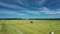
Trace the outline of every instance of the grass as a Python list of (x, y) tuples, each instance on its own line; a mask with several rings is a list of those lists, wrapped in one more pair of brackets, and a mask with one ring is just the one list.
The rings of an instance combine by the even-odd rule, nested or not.
[[(60, 20), (0, 20), (0, 34), (49, 34), (49, 32), (54, 32), (56, 34), (60, 34)], [(30, 23), (30, 21), (33, 21), (35, 23)]]

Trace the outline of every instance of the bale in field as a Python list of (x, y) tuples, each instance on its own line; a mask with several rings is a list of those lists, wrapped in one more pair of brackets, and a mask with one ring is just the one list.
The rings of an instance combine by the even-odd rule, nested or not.
[(49, 32), (49, 34), (54, 34), (54, 32)]
[(33, 23), (33, 21), (30, 21), (30, 23)]

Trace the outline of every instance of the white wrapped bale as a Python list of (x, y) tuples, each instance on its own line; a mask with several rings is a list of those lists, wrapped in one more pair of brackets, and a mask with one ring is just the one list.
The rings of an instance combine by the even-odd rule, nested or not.
[(54, 34), (54, 32), (49, 32), (49, 34)]

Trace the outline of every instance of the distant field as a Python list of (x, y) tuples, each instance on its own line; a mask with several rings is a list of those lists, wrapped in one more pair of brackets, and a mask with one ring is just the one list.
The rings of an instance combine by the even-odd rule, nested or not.
[[(54, 32), (56, 34), (60, 34), (60, 20), (0, 20), (0, 34), (49, 34), (49, 32)], [(30, 23), (30, 21), (33, 21), (33, 23)]]

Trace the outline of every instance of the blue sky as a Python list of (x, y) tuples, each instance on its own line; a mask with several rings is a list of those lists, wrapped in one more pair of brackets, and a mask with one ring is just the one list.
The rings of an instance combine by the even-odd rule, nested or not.
[(60, 0), (0, 0), (0, 18), (60, 18)]

